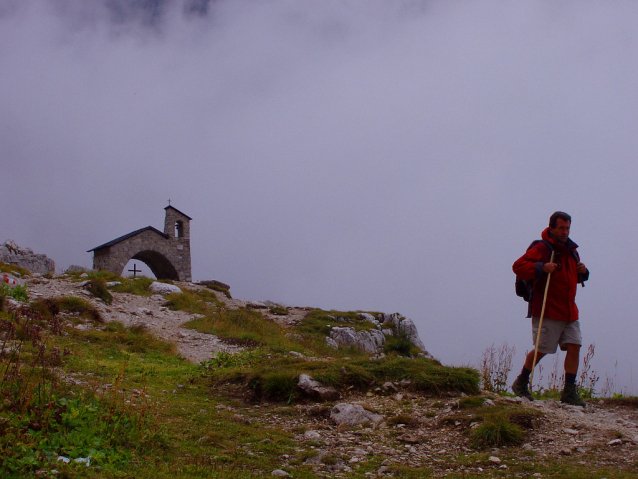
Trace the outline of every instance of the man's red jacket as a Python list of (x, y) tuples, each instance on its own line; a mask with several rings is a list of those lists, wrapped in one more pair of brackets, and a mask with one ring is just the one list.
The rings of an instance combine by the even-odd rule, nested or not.
[[(541, 234), (542, 239), (549, 242), (555, 250), (554, 260), (559, 266), (552, 274), (547, 295), (544, 318), (566, 321), (578, 321), (578, 309), (575, 302), (576, 292), (579, 279), (577, 271), (578, 254), (576, 250), (579, 246), (570, 239), (563, 245), (553, 239), (548, 227)], [(534, 286), (531, 304), (532, 316), (539, 317), (541, 313), (545, 287), (547, 282), (547, 273), (543, 273), (543, 264), (550, 262), (551, 254), (547, 246), (539, 241), (513, 264), (513, 272), (523, 280), (534, 280)], [(589, 270), (585, 275), (581, 276), (582, 281), (588, 280)]]

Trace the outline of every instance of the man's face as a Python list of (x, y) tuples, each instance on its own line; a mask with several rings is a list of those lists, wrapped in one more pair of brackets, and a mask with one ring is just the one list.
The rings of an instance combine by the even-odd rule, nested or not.
[(550, 227), (550, 231), (555, 240), (562, 244), (565, 244), (569, 236), (570, 228), (570, 221), (566, 221), (562, 219), (558, 218), (557, 223), (555, 228)]

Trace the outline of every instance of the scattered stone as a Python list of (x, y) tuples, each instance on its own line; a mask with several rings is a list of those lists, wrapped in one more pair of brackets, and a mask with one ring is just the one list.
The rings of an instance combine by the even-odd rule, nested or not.
[(397, 440), (409, 444), (419, 444), (422, 442), (421, 438), (417, 436), (412, 434), (407, 433), (397, 437)]
[(344, 422), (344, 423), (339, 424), (337, 428), (337, 432), (341, 434), (351, 430), (351, 426), (347, 423)]
[(623, 441), (620, 439), (615, 439), (608, 442), (607, 443), (608, 446), (617, 446), (622, 445)]
[(500, 458), (495, 456), (490, 456), (488, 460), (490, 463), (497, 464), (501, 464), (501, 462), (502, 462)]
[(567, 428), (563, 429), (563, 432), (569, 435), (574, 435), (574, 436), (579, 434), (579, 431), (573, 429)]

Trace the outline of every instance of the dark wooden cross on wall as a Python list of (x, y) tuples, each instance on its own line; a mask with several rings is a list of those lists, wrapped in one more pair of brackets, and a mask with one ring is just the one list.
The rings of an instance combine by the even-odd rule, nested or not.
[(136, 266), (135, 262), (132, 270), (128, 270), (129, 272), (133, 272), (133, 276), (135, 277), (137, 272), (142, 272), (142, 270), (138, 270), (136, 267)]

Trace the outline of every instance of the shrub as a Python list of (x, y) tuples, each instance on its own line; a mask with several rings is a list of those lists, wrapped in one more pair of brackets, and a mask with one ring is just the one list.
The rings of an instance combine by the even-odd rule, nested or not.
[(11, 289), (8, 285), (4, 283), (0, 283), (0, 298), (4, 298), (6, 296), (10, 296), (18, 301), (25, 302), (29, 300), (28, 292), (26, 286), (18, 285)]

